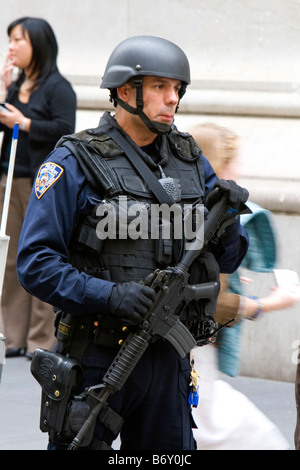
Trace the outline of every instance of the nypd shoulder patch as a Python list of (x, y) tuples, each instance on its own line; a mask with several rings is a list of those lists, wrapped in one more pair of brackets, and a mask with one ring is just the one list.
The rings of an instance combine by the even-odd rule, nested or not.
[(40, 168), (36, 178), (35, 185), (35, 194), (39, 200), (45, 193), (59, 178), (63, 174), (64, 169), (55, 163), (49, 162), (43, 164)]

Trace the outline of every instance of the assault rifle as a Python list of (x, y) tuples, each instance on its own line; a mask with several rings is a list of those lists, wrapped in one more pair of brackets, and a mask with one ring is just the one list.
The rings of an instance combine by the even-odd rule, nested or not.
[[(228, 204), (228, 193), (221, 193), (219, 201), (214, 204), (204, 222), (204, 234), (202, 246), (199, 250), (189, 250), (184, 253), (179, 263), (174, 267), (156, 270), (149, 285), (155, 290), (157, 297), (151, 309), (136, 332), (129, 335), (123, 344), (105, 375), (101, 384), (87, 388), (83, 395), (92, 397), (96, 400), (96, 404), (91, 410), (89, 415), (70, 444), (67, 450), (76, 450), (82, 445), (88, 445), (87, 438), (89, 442), (92, 437), (91, 431), (95, 424), (96, 418), (101, 410), (107, 407), (107, 400), (110, 395), (121, 389), (150, 343), (157, 337), (168, 340), (173, 346), (181, 357), (185, 357), (196, 344), (196, 340), (179, 318), (180, 313), (192, 300), (209, 299), (218, 293), (218, 282), (208, 282), (191, 286), (188, 281), (190, 276), (188, 271), (192, 263), (207, 247), (210, 242), (217, 242), (227, 226), (233, 223), (240, 214), (252, 212), (243, 202), (238, 210), (234, 209)], [(217, 330), (209, 329), (202, 339), (202, 344), (206, 344), (211, 336), (215, 335)], [(218, 187), (213, 191), (219, 191)]]

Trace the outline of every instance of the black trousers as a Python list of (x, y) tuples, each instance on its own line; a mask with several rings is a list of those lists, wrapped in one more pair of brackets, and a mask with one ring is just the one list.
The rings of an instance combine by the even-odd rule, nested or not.
[[(111, 408), (122, 416), (124, 420), (120, 435), (121, 439), (121, 450), (195, 450), (195, 442), (192, 431), (193, 422), (188, 397), (190, 389), (190, 366), (188, 357), (181, 359), (173, 347), (166, 341), (158, 340), (149, 346), (121, 390), (110, 396), (108, 402)], [(100, 383), (103, 376), (107, 370), (116, 354), (114, 351), (91, 345), (84, 357), (84, 365), (85, 373), (83, 386), (86, 387)], [(114, 436), (97, 420), (94, 437), (111, 445)], [(60, 448), (50, 443), (49, 450)]]

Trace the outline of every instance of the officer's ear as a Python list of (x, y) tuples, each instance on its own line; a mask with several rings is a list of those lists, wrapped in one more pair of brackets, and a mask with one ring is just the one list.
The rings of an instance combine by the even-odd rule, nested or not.
[(125, 103), (129, 102), (131, 98), (134, 98), (135, 100), (136, 93), (136, 89), (128, 82), (121, 86), (122, 87), (117, 88), (118, 95), (120, 99), (124, 101)]

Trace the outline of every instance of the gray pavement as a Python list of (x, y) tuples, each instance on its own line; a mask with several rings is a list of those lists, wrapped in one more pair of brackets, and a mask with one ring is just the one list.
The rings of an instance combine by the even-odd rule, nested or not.
[[(30, 362), (26, 357), (6, 359), (6, 363), (3, 366), (0, 387), (0, 450), (45, 450), (47, 446), (47, 435), (40, 432), (39, 427), (40, 387), (30, 373)], [(294, 448), (293, 436), (296, 418), (294, 394), (294, 384), (246, 377), (231, 378), (223, 376), (222, 378), (246, 395), (259, 409), (275, 423), (290, 444), (292, 451)]]

